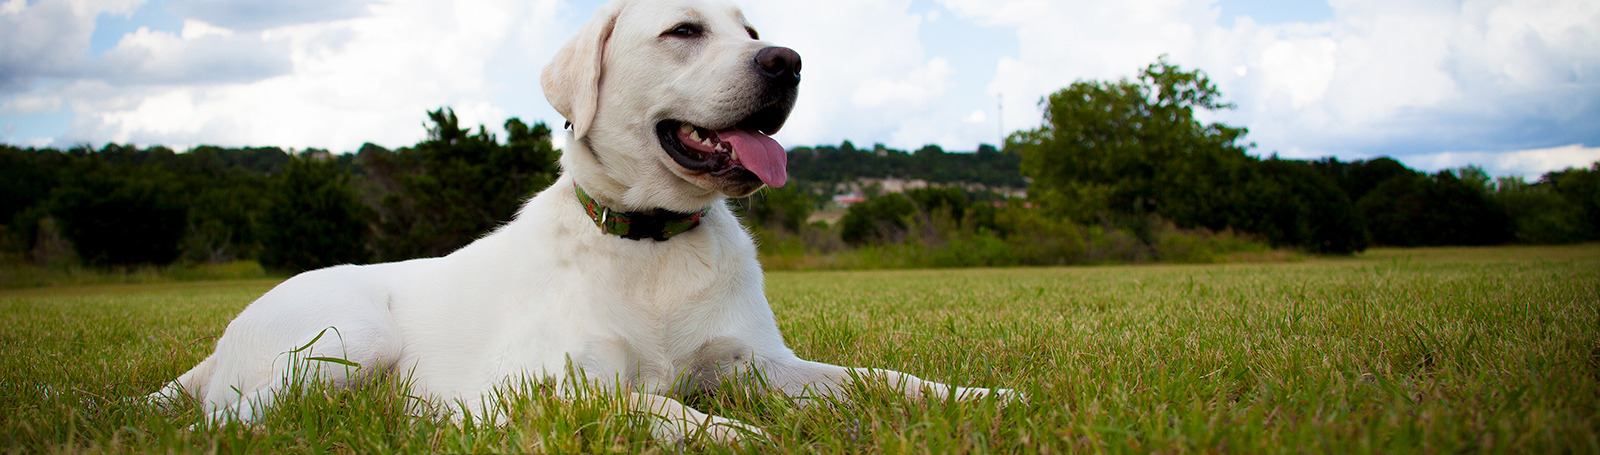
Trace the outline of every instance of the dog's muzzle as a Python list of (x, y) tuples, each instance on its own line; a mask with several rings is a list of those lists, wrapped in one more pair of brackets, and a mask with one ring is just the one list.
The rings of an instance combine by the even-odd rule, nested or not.
[(753, 63), (764, 82), (754, 112), (731, 125), (695, 125), (685, 121), (668, 119), (658, 123), (656, 127), (661, 146), (678, 165), (690, 170), (704, 172), (722, 178), (749, 180), (753, 177), (769, 186), (782, 187), (787, 181), (787, 155), (783, 147), (769, 136), (782, 128), (793, 107), (800, 79), (801, 57), (792, 49), (781, 47), (768, 47), (755, 52)]

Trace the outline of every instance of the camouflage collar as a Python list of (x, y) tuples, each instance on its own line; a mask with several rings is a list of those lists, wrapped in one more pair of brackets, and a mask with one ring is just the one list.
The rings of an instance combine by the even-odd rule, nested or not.
[(575, 183), (576, 196), (588, 215), (603, 232), (633, 240), (652, 239), (658, 241), (664, 241), (695, 228), (702, 217), (707, 213), (707, 209), (688, 214), (662, 210), (652, 213), (614, 211), (608, 207), (603, 207)]

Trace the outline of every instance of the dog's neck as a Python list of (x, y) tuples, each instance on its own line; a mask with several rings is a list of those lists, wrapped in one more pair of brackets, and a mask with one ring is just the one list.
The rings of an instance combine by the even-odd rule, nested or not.
[(692, 230), (699, 225), (700, 220), (710, 209), (705, 209), (692, 213), (682, 213), (661, 209), (657, 209), (645, 212), (627, 212), (615, 211), (599, 203), (585, 192), (575, 181), (574, 188), (578, 200), (588, 215), (603, 232), (632, 240), (652, 239), (658, 241), (665, 241), (675, 236)]
[(630, 161), (628, 153), (614, 150), (610, 153), (601, 152), (602, 148), (611, 147), (648, 148), (655, 145), (599, 144), (588, 138), (576, 138), (569, 130), (567, 146), (559, 158), (563, 173), (569, 176), (601, 205), (619, 211), (649, 213), (660, 210), (682, 213), (693, 213), (714, 205), (725, 197), (720, 193), (693, 185), (657, 165)]

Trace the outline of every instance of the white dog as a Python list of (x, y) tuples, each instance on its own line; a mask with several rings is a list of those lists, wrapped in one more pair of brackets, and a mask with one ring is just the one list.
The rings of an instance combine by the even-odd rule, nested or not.
[(951, 387), (889, 370), (853, 369), (799, 359), (784, 343), (763, 292), (762, 273), (752, 241), (723, 200), (786, 183), (786, 151), (768, 136), (780, 128), (795, 100), (802, 62), (796, 52), (761, 41), (737, 8), (698, 0), (619, 0), (603, 8), (544, 70), (542, 84), (548, 100), (571, 124), (559, 181), (527, 202), (513, 221), (446, 257), (362, 266), (340, 266), (303, 273), (283, 282), (242, 311), (221, 336), (213, 354), (153, 396), (170, 401), (184, 392), (200, 400), (211, 419), (237, 418), (249, 422), (273, 402), (276, 393), (296, 371), (293, 356), (335, 358), (342, 361), (297, 363), (339, 386), (384, 372), (409, 372), (420, 395), (436, 403), (457, 403), (474, 410), (493, 389), (520, 378), (561, 378), (569, 364), (591, 380), (632, 392), (628, 401), (635, 410), (657, 416), (656, 437), (676, 438), (700, 429), (721, 441), (760, 431), (734, 421), (700, 413), (669, 397), (703, 390), (735, 371), (762, 374), (771, 389), (792, 396), (838, 395), (854, 377), (877, 377), (915, 398), (927, 396), (973, 399), (1008, 390)]

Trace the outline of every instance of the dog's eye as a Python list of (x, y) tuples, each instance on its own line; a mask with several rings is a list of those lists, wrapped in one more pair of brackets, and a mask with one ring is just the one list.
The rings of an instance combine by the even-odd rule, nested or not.
[(758, 32), (754, 28), (750, 27), (746, 27), (745, 29), (752, 40), (760, 40)]
[(669, 30), (661, 35), (663, 36), (694, 37), (704, 34), (703, 28), (696, 24), (686, 23), (684, 24), (680, 24)]

